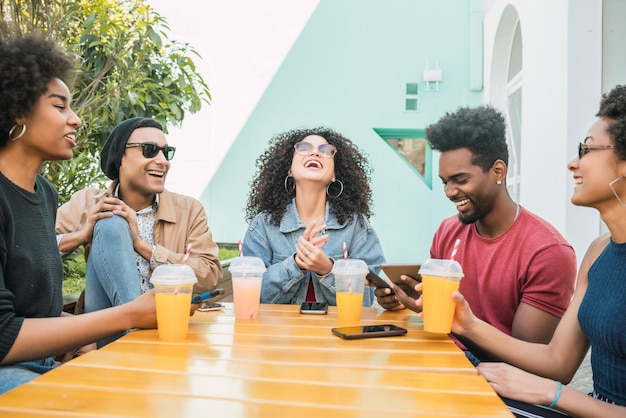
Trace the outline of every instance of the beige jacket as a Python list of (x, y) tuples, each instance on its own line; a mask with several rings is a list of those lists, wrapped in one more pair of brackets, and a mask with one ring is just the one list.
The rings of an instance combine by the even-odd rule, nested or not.
[[(201, 203), (193, 198), (164, 190), (159, 196), (154, 233), (155, 244), (154, 257), (158, 263), (182, 263), (187, 244), (191, 245), (191, 252), (188, 263), (195, 271), (198, 281), (194, 287), (194, 293), (201, 293), (215, 288), (223, 273), (218, 257), (218, 245), (213, 241), (211, 232), (208, 226), (205, 210)], [(86, 219), (88, 210), (100, 199), (107, 195), (113, 196), (118, 183), (116, 179), (107, 190), (91, 188), (81, 190), (73, 194), (70, 200), (61, 206), (57, 211), (56, 228), (56, 234), (65, 234), (80, 230)], [(89, 256), (90, 242), (85, 247), (85, 257)]]

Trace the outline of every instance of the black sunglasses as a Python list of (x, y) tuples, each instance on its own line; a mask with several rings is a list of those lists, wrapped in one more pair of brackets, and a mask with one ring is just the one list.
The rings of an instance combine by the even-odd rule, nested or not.
[(171, 160), (174, 156), (176, 148), (172, 146), (159, 147), (158, 145), (150, 143), (127, 143), (125, 148), (142, 147), (142, 153), (145, 158), (153, 158), (157, 156), (160, 150), (164, 155), (166, 160)]

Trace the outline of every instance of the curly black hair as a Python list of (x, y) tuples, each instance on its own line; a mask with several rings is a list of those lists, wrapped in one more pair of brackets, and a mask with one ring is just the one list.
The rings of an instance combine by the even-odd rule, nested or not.
[(472, 164), (482, 168), (483, 172), (487, 172), (492, 167), (496, 160), (501, 160), (508, 165), (508, 151), (505, 133), (505, 120), (503, 115), (493, 107), (488, 105), (473, 108), (465, 107), (460, 108), (454, 113), (447, 113), (436, 123), (428, 126), (425, 131), (426, 140), (433, 149), (443, 152), (466, 147), (473, 153)]
[[(261, 156), (256, 160), (257, 172), (250, 184), (251, 188), (246, 208), (246, 221), (250, 222), (257, 215), (262, 212), (269, 213), (272, 224), (278, 226), (289, 204), (295, 196), (295, 191), (287, 192), (284, 186), (285, 179), (291, 167), (295, 143), (310, 135), (318, 135), (337, 148), (337, 152), (334, 158), (336, 179), (341, 180), (344, 185), (343, 193), (337, 198), (328, 197), (330, 210), (337, 218), (340, 223), (346, 222), (354, 212), (366, 218), (371, 216), (372, 195), (369, 183), (371, 172), (366, 158), (353, 142), (331, 129), (324, 127), (317, 128), (292, 130), (278, 134), (269, 141), (269, 146)], [(336, 191), (331, 186), (331, 195)]]
[(607, 132), (613, 141), (615, 146), (614, 151), (617, 156), (622, 160), (626, 160), (626, 86), (618, 85), (608, 93), (603, 94), (600, 104), (600, 108), (596, 116), (603, 118), (608, 122)]
[(8, 133), (15, 124), (17, 119), (30, 115), (37, 101), (47, 90), (49, 82), (55, 78), (60, 78), (71, 90), (75, 77), (75, 61), (72, 56), (60, 49), (56, 43), (38, 34), (31, 34), (20, 36), (14, 36), (4, 28), (0, 34), (0, 147), (4, 147), (8, 140)]

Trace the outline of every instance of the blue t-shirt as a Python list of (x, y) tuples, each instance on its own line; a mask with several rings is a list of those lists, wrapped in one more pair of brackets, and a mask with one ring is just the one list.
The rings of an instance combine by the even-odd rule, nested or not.
[(592, 346), (591, 363), (594, 385), (594, 391), (619, 405), (626, 405), (626, 327), (624, 323), (624, 318), (626, 302), (626, 244), (616, 244), (611, 240), (608, 245), (593, 264), (588, 273), (588, 287), (578, 312), (578, 320), (582, 331), (586, 335)]

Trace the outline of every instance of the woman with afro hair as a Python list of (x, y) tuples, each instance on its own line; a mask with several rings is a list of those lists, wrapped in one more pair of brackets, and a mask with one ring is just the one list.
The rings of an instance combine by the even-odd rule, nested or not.
[(71, 107), (70, 87), (73, 80), (74, 60), (51, 41), (35, 35), (18, 36), (5, 26), (0, 27), (0, 394), (5, 392), (57, 366), (53, 357), (63, 353), (74, 354), (78, 349), (103, 338), (131, 328), (154, 328), (156, 324), (154, 294), (149, 293), (125, 305), (88, 314), (74, 316), (62, 314), (63, 303), (62, 294), (63, 266), (57, 246), (54, 226), (58, 201), (54, 186), (38, 173), (44, 161), (70, 159), (72, 155), (81, 121)]
[[(349, 258), (364, 260), (370, 269), (378, 272), (385, 259), (377, 236), (368, 220), (371, 215), (371, 190), (369, 184), (370, 170), (366, 159), (351, 141), (331, 129), (320, 127), (284, 132), (271, 139), (269, 147), (257, 160), (257, 172), (252, 182), (246, 210), (246, 220), (250, 223), (243, 241), (244, 255), (260, 257), (268, 268), (262, 280), (261, 303), (298, 304), (305, 301), (326, 302), (330, 305), (336, 305), (334, 276), (331, 272), (334, 260), (344, 258), (343, 245), (345, 241)], [(365, 286), (363, 306), (371, 306), (374, 300), (373, 288)]]

